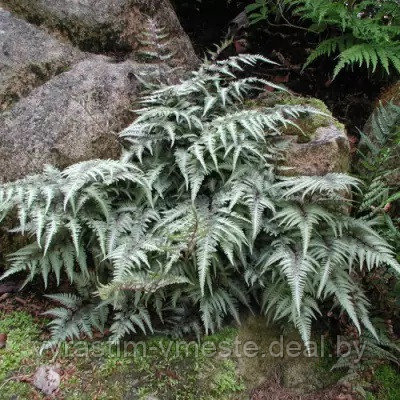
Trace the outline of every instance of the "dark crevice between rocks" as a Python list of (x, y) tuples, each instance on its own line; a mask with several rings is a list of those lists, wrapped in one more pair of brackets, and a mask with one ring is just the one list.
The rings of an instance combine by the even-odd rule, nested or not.
[(230, 21), (236, 17), (239, 13), (243, 11), (246, 5), (252, 3), (252, 0), (238, 0), (234, 1), (220, 0), (203, 0), (199, 3), (192, 0), (171, 0), (176, 10), (179, 19), (184, 29), (189, 36), (198, 55), (202, 58), (207, 50), (212, 48), (214, 44), (219, 44), (228, 30)]
[[(43, 10), (36, 11), (34, 6), (30, 7), (17, 0), (0, 0), (0, 6), (29, 23), (36, 26), (62, 41), (69, 43), (84, 52), (95, 55), (104, 55), (110, 57), (111, 62), (119, 63), (127, 60), (137, 49), (139, 45), (137, 39), (137, 35), (142, 32), (147, 18), (152, 17), (158, 10), (158, 4), (149, 0), (150, 6), (147, 3), (133, 0), (127, 3), (120, 13), (119, 17), (115, 16), (117, 23), (96, 23), (89, 25), (78, 18), (69, 18), (65, 16), (61, 18), (51, 15), (46, 15)], [(180, 28), (167, 33), (179, 39), (182, 32)]]

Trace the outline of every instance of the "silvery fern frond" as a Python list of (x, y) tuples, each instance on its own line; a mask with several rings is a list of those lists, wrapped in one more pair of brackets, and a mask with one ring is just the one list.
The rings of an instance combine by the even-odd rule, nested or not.
[[(312, 321), (319, 316), (319, 301), (332, 302), (348, 314), (357, 328), (365, 327), (373, 333), (373, 327), (368, 318), (368, 301), (353, 276), (360, 269), (366, 272), (384, 264), (400, 271), (391, 246), (376, 232), (374, 220), (353, 218), (347, 214), (350, 202), (348, 195), (361, 181), (345, 174), (287, 178), (279, 175), (284, 159), (286, 140), (284, 134), (285, 126), (295, 126), (299, 117), (320, 111), (300, 105), (257, 103), (255, 97), (267, 85), (280, 89), (267, 81), (256, 78), (237, 79), (235, 74), (260, 62), (272, 62), (259, 55), (240, 55), (226, 60), (203, 64), (198, 70), (176, 84), (163, 84), (147, 93), (141, 100), (136, 111), (138, 118), (122, 132), (123, 154), (119, 160), (93, 160), (75, 164), (62, 171), (48, 166), (42, 174), (0, 186), (0, 217), (16, 212), (15, 227), (10, 231), (32, 237), (34, 242), (10, 256), (10, 267), (1, 278), (24, 271), (28, 283), (40, 276), (46, 285), (59, 284), (66, 278), (74, 285), (76, 293), (51, 297), (62, 305), (50, 311), (53, 316), (51, 346), (69, 338), (77, 338), (109, 326), (112, 343), (118, 343), (127, 335), (152, 333), (155, 326), (174, 332), (173, 322), (184, 321), (183, 331), (193, 329), (198, 333), (200, 320), (206, 333), (216, 331), (228, 317), (239, 321), (239, 306), (250, 308), (250, 296), (256, 299), (265, 314), (275, 321), (289, 321), (296, 327), (307, 346), (311, 336)], [(246, 100), (252, 98), (250, 109)]]

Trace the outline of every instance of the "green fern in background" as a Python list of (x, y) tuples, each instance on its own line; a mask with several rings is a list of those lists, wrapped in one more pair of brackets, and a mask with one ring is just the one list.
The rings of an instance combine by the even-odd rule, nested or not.
[(389, 75), (392, 70), (400, 74), (400, 8), (397, 0), (387, 0), (379, 1), (373, 0), (352, 1), (312, 0), (287, 0), (287, 4), (293, 7), (293, 12), (304, 19), (313, 21), (311, 29), (320, 33), (327, 32), (331, 37), (322, 41), (309, 57), (304, 67), (308, 66), (318, 58), (322, 56), (330, 57), (338, 54), (338, 61), (334, 70), (334, 78), (345, 68), (349, 66), (367, 67), (373, 73), (377, 71), (378, 67)]
[(381, 105), (376, 111), (369, 122), (369, 134), (361, 134), (360, 153), (361, 157), (357, 172), (366, 178), (366, 186), (363, 192), (359, 212), (363, 215), (372, 215), (376, 216), (383, 221), (384, 228), (382, 232), (385, 236), (396, 249), (397, 253), (400, 249), (399, 245), (400, 233), (400, 220), (398, 216), (400, 193), (400, 169), (398, 163), (400, 155), (400, 107), (390, 103), (385, 105)]
[(272, 18), (283, 18), (286, 25), (296, 28), (296, 24), (289, 22), (299, 17), (306, 22), (311, 21), (310, 32), (321, 34), (321, 40), (318, 46), (311, 52), (304, 66), (304, 69), (322, 56), (338, 59), (333, 72), (334, 78), (347, 67), (365, 67), (373, 73), (382, 70), (388, 75), (392, 72), (400, 73), (400, 6), (398, 0), (354, 0), (350, 1), (340, 0), (257, 0), (246, 8), (251, 25), (264, 21), (268, 23)]
[(193, 332), (199, 334), (201, 324), (207, 334), (221, 327), (227, 317), (239, 320), (239, 307), (251, 307), (251, 298), (255, 298), (265, 314), (274, 320), (290, 321), (298, 328), (305, 343), (310, 340), (312, 321), (319, 316), (319, 302), (329, 301), (346, 312), (360, 332), (363, 327), (376, 335), (368, 316), (368, 301), (354, 273), (356, 269), (369, 270), (384, 264), (400, 271), (391, 247), (374, 229), (375, 220), (354, 219), (345, 212), (346, 193), (361, 182), (344, 174), (309, 177), (283, 177), (286, 141), (282, 135), (283, 129), (302, 114), (319, 112), (311, 108), (295, 105), (260, 106), (256, 109), (245, 108), (244, 100), (262, 90), (265, 85), (276, 87), (273, 83), (257, 78), (236, 78), (244, 67), (270, 61), (258, 55), (243, 55), (205, 65), (179, 84), (161, 86), (143, 98), (135, 122), (121, 133), (124, 149), (120, 161), (96, 160), (80, 163), (61, 171), (48, 167), (43, 174), (0, 186), (0, 210), (3, 216), (16, 211), (19, 223), (12, 231), (33, 237), (33, 243), (10, 256), (10, 268), (1, 278), (25, 271), (28, 283), (38, 276), (56, 283), (66, 279), (77, 287), (77, 293), (51, 296), (63, 306), (49, 311), (55, 318), (51, 325), (53, 335), (49, 347), (63, 340), (109, 327), (113, 343), (134, 332), (150, 333), (159, 329), (178, 334)]

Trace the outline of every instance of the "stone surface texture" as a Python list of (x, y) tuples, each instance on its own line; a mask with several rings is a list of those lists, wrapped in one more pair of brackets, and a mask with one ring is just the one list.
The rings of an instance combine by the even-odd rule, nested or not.
[(0, 160), (0, 182), (12, 181), (30, 174), (40, 173), (46, 163), (62, 168), (76, 162), (97, 158), (118, 158), (120, 150), (117, 133), (134, 119), (131, 109), (133, 102), (137, 96), (139, 83), (135, 74), (149, 72), (156, 66), (139, 64), (129, 61), (117, 64), (112, 63), (105, 57), (99, 56), (93, 59), (83, 61), (74, 66), (71, 70), (56, 77), (35, 90), (28, 96), (19, 102), (8, 112), (0, 116)]
[(87, 51), (97, 52), (112, 51), (138, 51), (140, 46), (139, 37), (147, 27), (149, 19), (154, 20), (159, 27), (163, 27), (168, 32), (171, 45), (170, 51), (175, 54), (171, 61), (172, 65), (185, 67), (192, 66), (198, 61), (188, 37), (182, 27), (169, 0), (0, 0), (4, 6), (28, 19), (47, 26), (51, 29), (59, 31), (70, 39), (72, 43)]
[(250, 108), (255, 109), (265, 106), (271, 107), (281, 105), (306, 106), (310, 111), (292, 120), (295, 125), (288, 125), (282, 129), (282, 133), (289, 143), (286, 153), (286, 159), (283, 166), (285, 167), (284, 174), (289, 176), (302, 175), (322, 175), (335, 172), (347, 172), (349, 168), (350, 156), (350, 146), (345, 127), (334, 118), (327, 107), (321, 100), (309, 97), (304, 97), (282, 92), (264, 93), (249, 104)]
[(0, 8), (0, 110), (3, 110), (28, 93), (33, 88), (38, 86), (57, 74), (66, 70), (74, 63), (84, 57), (83, 53), (66, 43), (62, 43), (38, 28), (18, 18), (14, 17), (11, 13)]
[(287, 171), (289, 175), (324, 175), (328, 173), (339, 172), (347, 172), (349, 168), (350, 156), (350, 145), (344, 127), (334, 124), (317, 128), (311, 140), (306, 143), (300, 143), (293, 141), (287, 153), (286, 165), (291, 169)]
[[(119, 156), (120, 148), (116, 134), (133, 120), (132, 106), (140, 91), (137, 74), (149, 75), (158, 68), (181, 67), (186, 71), (193, 68), (199, 63), (188, 38), (183, 30), (169, 0), (0, 0), (1, 4), (20, 18), (0, 9), (0, 46), (2, 46), (0, 78), (0, 98), (8, 109), (0, 114), (0, 182), (10, 181), (41, 171), (45, 164), (53, 164), (60, 168), (91, 158), (114, 158)], [(330, 115), (297, 121), (305, 134), (285, 132), (292, 140), (287, 165), (291, 167), (290, 174), (322, 175), (331, 172), (344, 172), (348, 169), (349, 147), (345, 131)], [(170, 65), (141, 58), (142, 34), (149, 26), (165, 28), (173, 57), (168, 61)], [(326, 107), (315, 99), (289, 98), (290, 104), (303, 104), (316, 107), (326, 114)], [(113, 58), (82, 52), (72, 45), (95, 52), (123, 51), (123, 58)], [(55, 40), (56, 35), (66, 42)]]
[(250, 316), (240, 327), (237, 338), (239, 354), (246, 354), (243, 347), (251, 343), (254, 351), (246, 353), (252, 357), (238, 357), (238, 373), (243, 379), (247, 387), (256, 388), (275, 378), (281, 383), (283, 388), (287, 388), (293, 393), (297, 393), (299, 398), (308, 393), (321, 389), (330, 384), (328, 376), (329, 372), (322, 370), (320, 366), (320, 354), (315, 346), (312, 347), (312, 352), (309, 356), (302, 340), (297, 332), (288, 330), (283, 334), (279, 326), (271, 324), (266, 318)]
[[(173, 81), (199, 63), (187, 34), (183, 30), (169, 0), (0, 0), (0, 183), (17, 180), (28, 175), (41, 172), (45, 164), (52, 164), (59, 168), (63, 168), (73, 163), (95, 158), (117, 158), (121, 153), (117, 134), (134, 120), (133, 103), (144, 89), (136, 76)], [(169, 48), (165, 51), (172, 56), (154, 59), (143, 54), (152, 50), (143, 40), (153, 41), (154, 37), (143, 36), (145, 31), (154, 33)]]

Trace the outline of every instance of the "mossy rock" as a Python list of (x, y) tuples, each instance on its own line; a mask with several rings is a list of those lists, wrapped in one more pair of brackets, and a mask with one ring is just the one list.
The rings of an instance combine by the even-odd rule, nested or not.
[(346, 132), (345, 127), (334, 118), (326, 106), (321, 100), (292, 95), (288, 93), (268, 93), (268, 96), (261, 96), (255, 100), (245, 103), (247, 107), (254, 109), (264, 106), (270, 107), (276, 105), (301, 105), (315, 109), (319, 113), (310, 113), (293, 120), (293, 124), (283, 128), (282, 132), (290, 142), (289, 146), (286, 153), (285, 172), (286, 175), (324, 175), (328, 173), (339, 172), (347, 172), (349, 168), (350, 158), (350, 147)]
[(320, 100), (315, 98), (298, 96), (283, 92), (274, 92), (267, 95), (262, 95), (258, 98), (250, 101), (245, 104), (252, 108), (256, 109), (262, 106), (272, 107), (276, 105), (299, 105), (312, 108), (321, 113), (322, 114), (307, 114), (293, 120), (294, 125), (289, 125), (285, 128), (282, 131), (284, 135), (296, 137), (297, 142), (302, 143), (310, 142), (315, 136), (315, 131), (321, 127), (327, 127), (333, 124), (338, 124), (336, 120), (335, 121), (326, 105)]
[[(311, 341), (311, 354), (308, 353), (299, 334), (293, 330), (283, 332), (279, 327), (269, 324), (265, 317), (253, 317), (248, 318), (239, 330), (237, 339), (240, 344), (239, 374), (250, 391), (275, 377), (280, 380), (282, 387), (287, 388), (300, 395), (310, 393), (324, 388), (336, 383), (338, 376), (331, 373), (327, 367), (330, 363), (327, 352), (321, 339)], [(253, 357), (245, 357), (243, 348), (246, 343), (255, 343), (258, 350), (257, 355)]]

